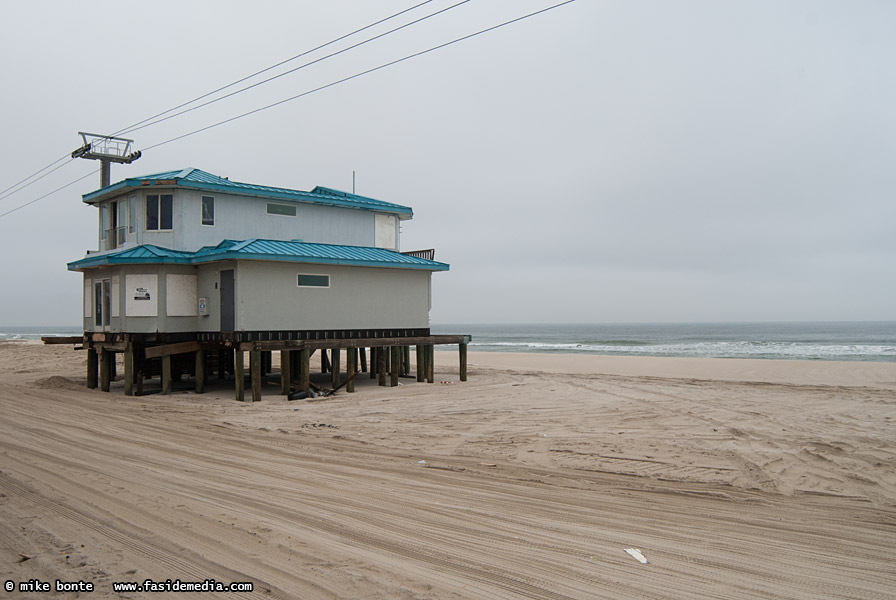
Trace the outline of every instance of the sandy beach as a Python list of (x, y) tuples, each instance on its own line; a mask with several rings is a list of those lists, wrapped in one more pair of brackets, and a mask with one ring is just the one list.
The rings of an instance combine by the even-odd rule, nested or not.
[[(0, 573), (2, 581), (90, 582), (94, 591), (39, 594), (69, 598), (151, 598), (180, 596), (146, 591), (114, 592), (113, 582), (252, 582), (252, 591), (199, 595), (234, 598), (398, 598), (402, 599), (485, 598), (738, 598), (896, 598), (896, 364), (470, 353), (470, 381), (457, 382), (456, 352), (436, 352), (436, 385), (403, 378), (399, 388), (381, 388), (364, 375), (356, 392), (313, 401), (286, 401), (271, 382), (260, 403), (237, 403), (231, 387), (212, 382), (207, 392), (125, 397), (119, 380), (108, 394), (84, 388), (85, 356), (69, 347), (2, 341), (0, 355)], [(646, 565), (625, 549), (640, 549)], [(6, 598), (38, 596), (12, 591)]]

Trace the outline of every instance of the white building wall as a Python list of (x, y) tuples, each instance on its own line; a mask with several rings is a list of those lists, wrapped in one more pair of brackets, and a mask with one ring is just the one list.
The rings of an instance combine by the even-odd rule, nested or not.
[[(371, 329), (376, 328), (429, 328), (429, 289), (431, 272), (420, 270), (298, 264), (252, 261), (240, 261), (237, 271), (237, 329), (246, 331), (259, 330)], [(329, 288), (298, 287), (298, 273), (330, 275)]]

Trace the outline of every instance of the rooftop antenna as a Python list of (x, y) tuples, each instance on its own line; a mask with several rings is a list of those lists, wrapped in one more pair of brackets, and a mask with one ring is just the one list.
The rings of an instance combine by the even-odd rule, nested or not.
[(353, 177), (352, 194), (355, 194), (355, 172), (353, 169)]
[(142, 153), (138, 151), (131, 151), (133, 140), (117, 137), (83, 132), (79, 132), (83, 140), (84, 144), (71, 153), (72, 158), (79, 158), (100, 160), (101, 164), (100, 172), (101, 188), (109, 186), (111, 182), (110, 166), (112, 162), (129, 164), (141, 157)]

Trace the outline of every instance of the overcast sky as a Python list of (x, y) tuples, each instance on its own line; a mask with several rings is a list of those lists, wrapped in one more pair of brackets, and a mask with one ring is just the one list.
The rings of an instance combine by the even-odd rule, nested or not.
[[(355, 170), (358, 193), (413, 207), (416, 218), (402, 225), (402, 250), (436, 247), (436, 259), (450, 263), (450, 272), (433, 274), (433, 323), (833, 320), (895, 320), (896, 310), (896, 3), (889, 1), (580, 1), (200, 134), (149, 150), (133, 165), (112, 165), (112, 180), (191, 166), (239, 181), (299, 189), (322, 185), (350, 191)], [(420, 2), (412, 0), (300, 2), (174, 1), (137, 2), (4, 2), (0, 36), (4, 136), (0, 190), (79, 147), (78, 131), (109, 133)], [(82, 204), (81, 195), (98, 188), (99, 175), (95, 175), (0, 219), (3, 289), (0, 293), (0, 324), (79, 324), (81, 276), (65, 266), (96, 247), (97, 209)], [(553, 4), (551, 0), (472, 0), (429, 20), (238, 96), (130, 134), (139, 149)], [(1, 214), (99, 168), (94, 161), (77, 160), (0, 203)], [(436, 0), (395, 21), (402, 23), (455, 3)], [(351, 39), (356, 42), (388, 29), (386, 25)]]

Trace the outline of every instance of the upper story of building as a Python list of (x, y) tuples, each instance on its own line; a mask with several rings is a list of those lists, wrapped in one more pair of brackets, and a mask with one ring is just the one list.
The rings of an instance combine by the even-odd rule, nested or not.
[(83, 196), (83, 202), (99, 207), (98, 253), (143, 245), (153, 245), (174, 250), (192, 252), (228, 239), (246, 239), (253, 238), (381, 248), (400, 251), (400, 222), (413, 218), (412, 208), (319, 186), (309, 192), (236, 182), (196, 169), (185, 169), (126, 179)]

